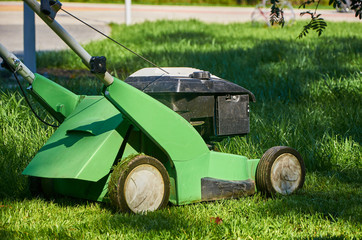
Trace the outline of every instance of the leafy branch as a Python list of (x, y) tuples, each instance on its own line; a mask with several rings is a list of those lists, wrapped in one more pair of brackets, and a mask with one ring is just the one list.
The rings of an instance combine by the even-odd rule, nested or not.
[[(298, 38), (302, 38), (308, 34), (310, 30), (316, 31), (319, 37), (326, 28), (327, 24), (324, 19), (320, 17), (322, 14), (316, 14), (321, 0), (307, 0), (301, 4), (298, 8), (306, 8), (307, 5), (316, 4), (316, 6), (313, 13), (309, 11), (304, 12), (300, 13), (301, 16), (306, 15), (310, 15), (311, 19), (309, 23), (304, 26), (302, 31), (298, 37)], [(350, 3), (350, 9), (355, 11), (355, 16), (362, 20), (362, 0), (351, 0), (348, 2), (346, 2), (350, 0), (330, 0), (328, 5), (332, 5), (335, 9), (337, 6), (341, 9), (342, 4), (347, 5)], [(285, 21), (284, 20), (283, 9), (280, 8), (280, 4), (279, 0), (271, 0), (272, 7), (271, 5), (270, 21), (272, 25), (276, 23), (280, 25), (284, 26)]]
[(355, 17), (359, 17), (360, 21), (362, 18), (362, 0), (352, 0), (351, 5), (351, 9), (355, 11)]
[(309, 33), (309, 30), (313, 30), (317, 32), (319, 37), (325, 29), (327, 25), (323, 18), (320, 18), (321, 14), (315, 15), (315, 13), (312, 13), (308, 11), (306, 12), (301, 13), (301, 15), (309, 14), (311, 17), (311, 19), (309, 23), (304, 26), (302, 31), (298, 37), (299, 38), (301, 38), (305, 36)]
[(273, 26), (276, 23), (282, 26), (283, 27), (285, 23), (284, 15), (283, 11), (284, 10), (279, 7), (280, 5), (280, 4), (279, 0), (271, 0), (272, 5), (271, 8), (270, 18), (270, 22)]

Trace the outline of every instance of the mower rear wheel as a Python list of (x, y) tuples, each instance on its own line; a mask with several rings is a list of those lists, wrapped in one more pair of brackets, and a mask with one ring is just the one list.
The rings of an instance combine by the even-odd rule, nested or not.
[(284, 195), (288, 195), (293, 193), (302, 187), (304, 183), (305, 177), (305, 167), (304, 162), (300, 154), (294, 149), (289, 147), (281, 146), (276, 146), (278, 147), (273, 147), (266, 151), (262, 157), (257, 167), (256, 176), (256, 182), (257, 190), (268, 195), (273, 195), (277, 193)]
[(109, 195), (112, 203), (119, 211), (126, 212), (143, 213), (149, 211), (154, 211), (163, 208), (168, 204), (170, 192), (170, 183), (167, 171), (161, 162), (152, 157), (144, 155), (138, 155), (127, 161), (121, 162), (113, 171), (109, 185)]

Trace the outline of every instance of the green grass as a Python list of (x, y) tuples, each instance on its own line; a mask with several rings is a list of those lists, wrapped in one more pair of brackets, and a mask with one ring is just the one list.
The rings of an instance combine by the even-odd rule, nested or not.
[[(147, 239), (290, 239), (361, 239), (361, 206), (360, 193), (356, 195), (356, 191), (360, 191), (358, 184), (340, 182), (337, 175), (327, 175), (316, 173), (312, 173), (307, 176), (306, 187), (297, 195), (272, 199), (265, 199), (258, 195), (237, 200), (229, 200), (176, 207), (172, 206), (162, 210), (144, 215), (114, 214), (106, 205), (68, 199), (59, 199), (51, 201), (46, 201), (42, 199), (4, 200), (1, 212), (0, 238), (7, 239)], [(216, 217), (222, 218), (222, 224), (217, 224), (212, 220)]]
[[(24, 104), (24, 99), (7, 85), (9, 76), (5, 73), (0, 74), (0, 88), (6, 92), (0, 95), (0, 239), (204, 239), (361, 239), (362, 205), (362, 107), (362, 26), (358, 23), (330, 23), (325, 33), (319, 39), (313, 34), (302, 40), (295, 39), (302, 27), (302, 22), (285, 29), (254, 27), (249, 24), (207, 24), (196, 21), (159, 21), (133, 25), (129, 27), (122, 25), (112, 25), (112, 36), (127, 46), (162, 66), (184, 66), (200, 68), (241, 85), (255, 93), (257, 102), (251, 104), (251, 133), (245, 137), (234, 137), (226, 139), (217, 145), (221, 151), (245, 155), (251, 158), (259, 158), (269, 148), (276, 145), (286, 145), (296, 148), (303, 156), (307, 169), (305, 187), (297, 194), (287, 197), (265, 198), (259, 195), (236, 200), (229, 200), (183, 206), (170, 206), (164, 210), (141, 216), (114, 213), (107, 205), (79, 200), (64, 198), (54, 200), (32, 199), (27, 188), (27, 178), (20, 174), (31, 158), (53, 132), (37, 121)], [(78, 93), (94, 94), (100, 91), (101, 86), (94, 77), (74, 76), (82, 66), (81, 61), (70, 51), (57, 52), (38, 53), (38, 66), (48, 73), (54, 80)], [(85, 45), (91, 55), (103, 55), (107, 57), (109, 70), (115, 72), (122, 78), (142, 67), (150, 66), (106, 40)], [(220, 225), (213, 222), (215, 216), (223, 219)], [(51, 76), (57, 72), (68, 77)], [(64, 69), (68, 69), (69, 74), (64, 74)]]

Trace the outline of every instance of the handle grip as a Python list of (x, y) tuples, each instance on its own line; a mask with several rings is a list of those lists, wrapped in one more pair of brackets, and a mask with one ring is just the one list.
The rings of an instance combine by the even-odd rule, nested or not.
[(48, 0), (41, 0), (41, 4), (40, 8), (42, 13), (48, 16), (50, 15), (52, 10), (50, 6), (50, 1)]

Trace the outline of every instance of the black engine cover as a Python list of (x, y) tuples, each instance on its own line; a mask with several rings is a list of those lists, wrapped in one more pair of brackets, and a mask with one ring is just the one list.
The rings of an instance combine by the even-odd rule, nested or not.
[(238, 85), (222, 79), (207, 72), (192, 68), (162, 68), (170, 73), (168, 74), (157, 68), (145, 68), (134, 73), (125, 80), (127, 83), (148, 94), (164, 104), (182, 116), (194, 126), (205, 140), (210, 140), (218, 137), (247, 134), (250, 130), (249, 123), (249, 100), (255, 102), (255, 96), (248, 90)]

